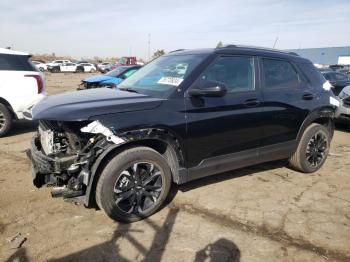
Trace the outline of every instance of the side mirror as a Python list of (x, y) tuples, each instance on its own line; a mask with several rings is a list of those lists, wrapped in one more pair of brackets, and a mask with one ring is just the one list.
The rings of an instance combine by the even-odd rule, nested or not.
[(191, 88), (188, 92), (189, 95), (192, 96), (197, 97), (201, 96), (210, 97), (220, 97), (224, 96), (227, 92), (227, 89), (224, 83), (216, 81), (206, 81), (203, 85), (199, 87)]

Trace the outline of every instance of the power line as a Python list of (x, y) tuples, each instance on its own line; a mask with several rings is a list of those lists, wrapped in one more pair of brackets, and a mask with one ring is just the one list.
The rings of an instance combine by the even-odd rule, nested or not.
[(150, 61), (150, 55), (151, 41), (151, 35), (149, 32), (148, 37), (148, 61)]

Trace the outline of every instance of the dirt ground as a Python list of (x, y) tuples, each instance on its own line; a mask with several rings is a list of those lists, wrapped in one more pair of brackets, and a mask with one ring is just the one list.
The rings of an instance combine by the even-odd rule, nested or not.
[[(169, 204), (159, 212), (148, 219), (132, 224), (120, 224), (109, 219), (102, 211), (66, 203), (60, 198), (54, 199), (50, 197), (50, 188), (36, 189), (32, 184), (28, 161), (24, 153), (36, 128), (36, 123), (21, 122), (9, 136), (0, 140), (0, 261), (255, 261), (350, 261), (350, 130), (343, 127), (337, 129), (332, 143), (331, 154), (323, 168), (315, 174), (303, 174), (290, 170), (284, 161), (279, 161), (238, 170), (195, 181), (180, 187), (174, 187)], [(90, 74), (46, 74), (48, 94), (55, 94), (76, 89), (81, 79)], [(15, 248), (6, 240), (20, 232), (26, 239), (21, 248)]]

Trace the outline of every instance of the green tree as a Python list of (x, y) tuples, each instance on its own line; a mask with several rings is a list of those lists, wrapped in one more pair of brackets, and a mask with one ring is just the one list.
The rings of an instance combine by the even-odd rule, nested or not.
[(216, 46), (216, 48), (222, 48), (223, 46), (223, 44), (220, 40)]
[(155, 52), (154, 53), (152, 57), (154, 59), (161, 56), (165, 54), (165, 53), (164, 49), (159, 49)]

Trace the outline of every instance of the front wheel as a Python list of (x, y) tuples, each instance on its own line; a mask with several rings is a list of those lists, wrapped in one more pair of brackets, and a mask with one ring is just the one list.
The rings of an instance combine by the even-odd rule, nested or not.
[(123, 151), (112, 159), (103, 170), (98, 182), (96, 190), (96, 201), (99, 207), (110, 217), (115, 220), (125, 222), (134, 222), (150, 216), (158, 210), (165, 201), (171, 186), (171, 171), (167, 162), (159, 153), (152, 149), (147, 147), (136, 147)]
[(297, 170), (306, 173), (311, 173), (319, 170), (324, 163), (329, 153), (331, 136), (327, 128), (321, 124), (313, 123), (305, 130), (302, 137), (300, 141), (297, 149), (293, 156), (289, 160), (289, 162), (292, 167)]

